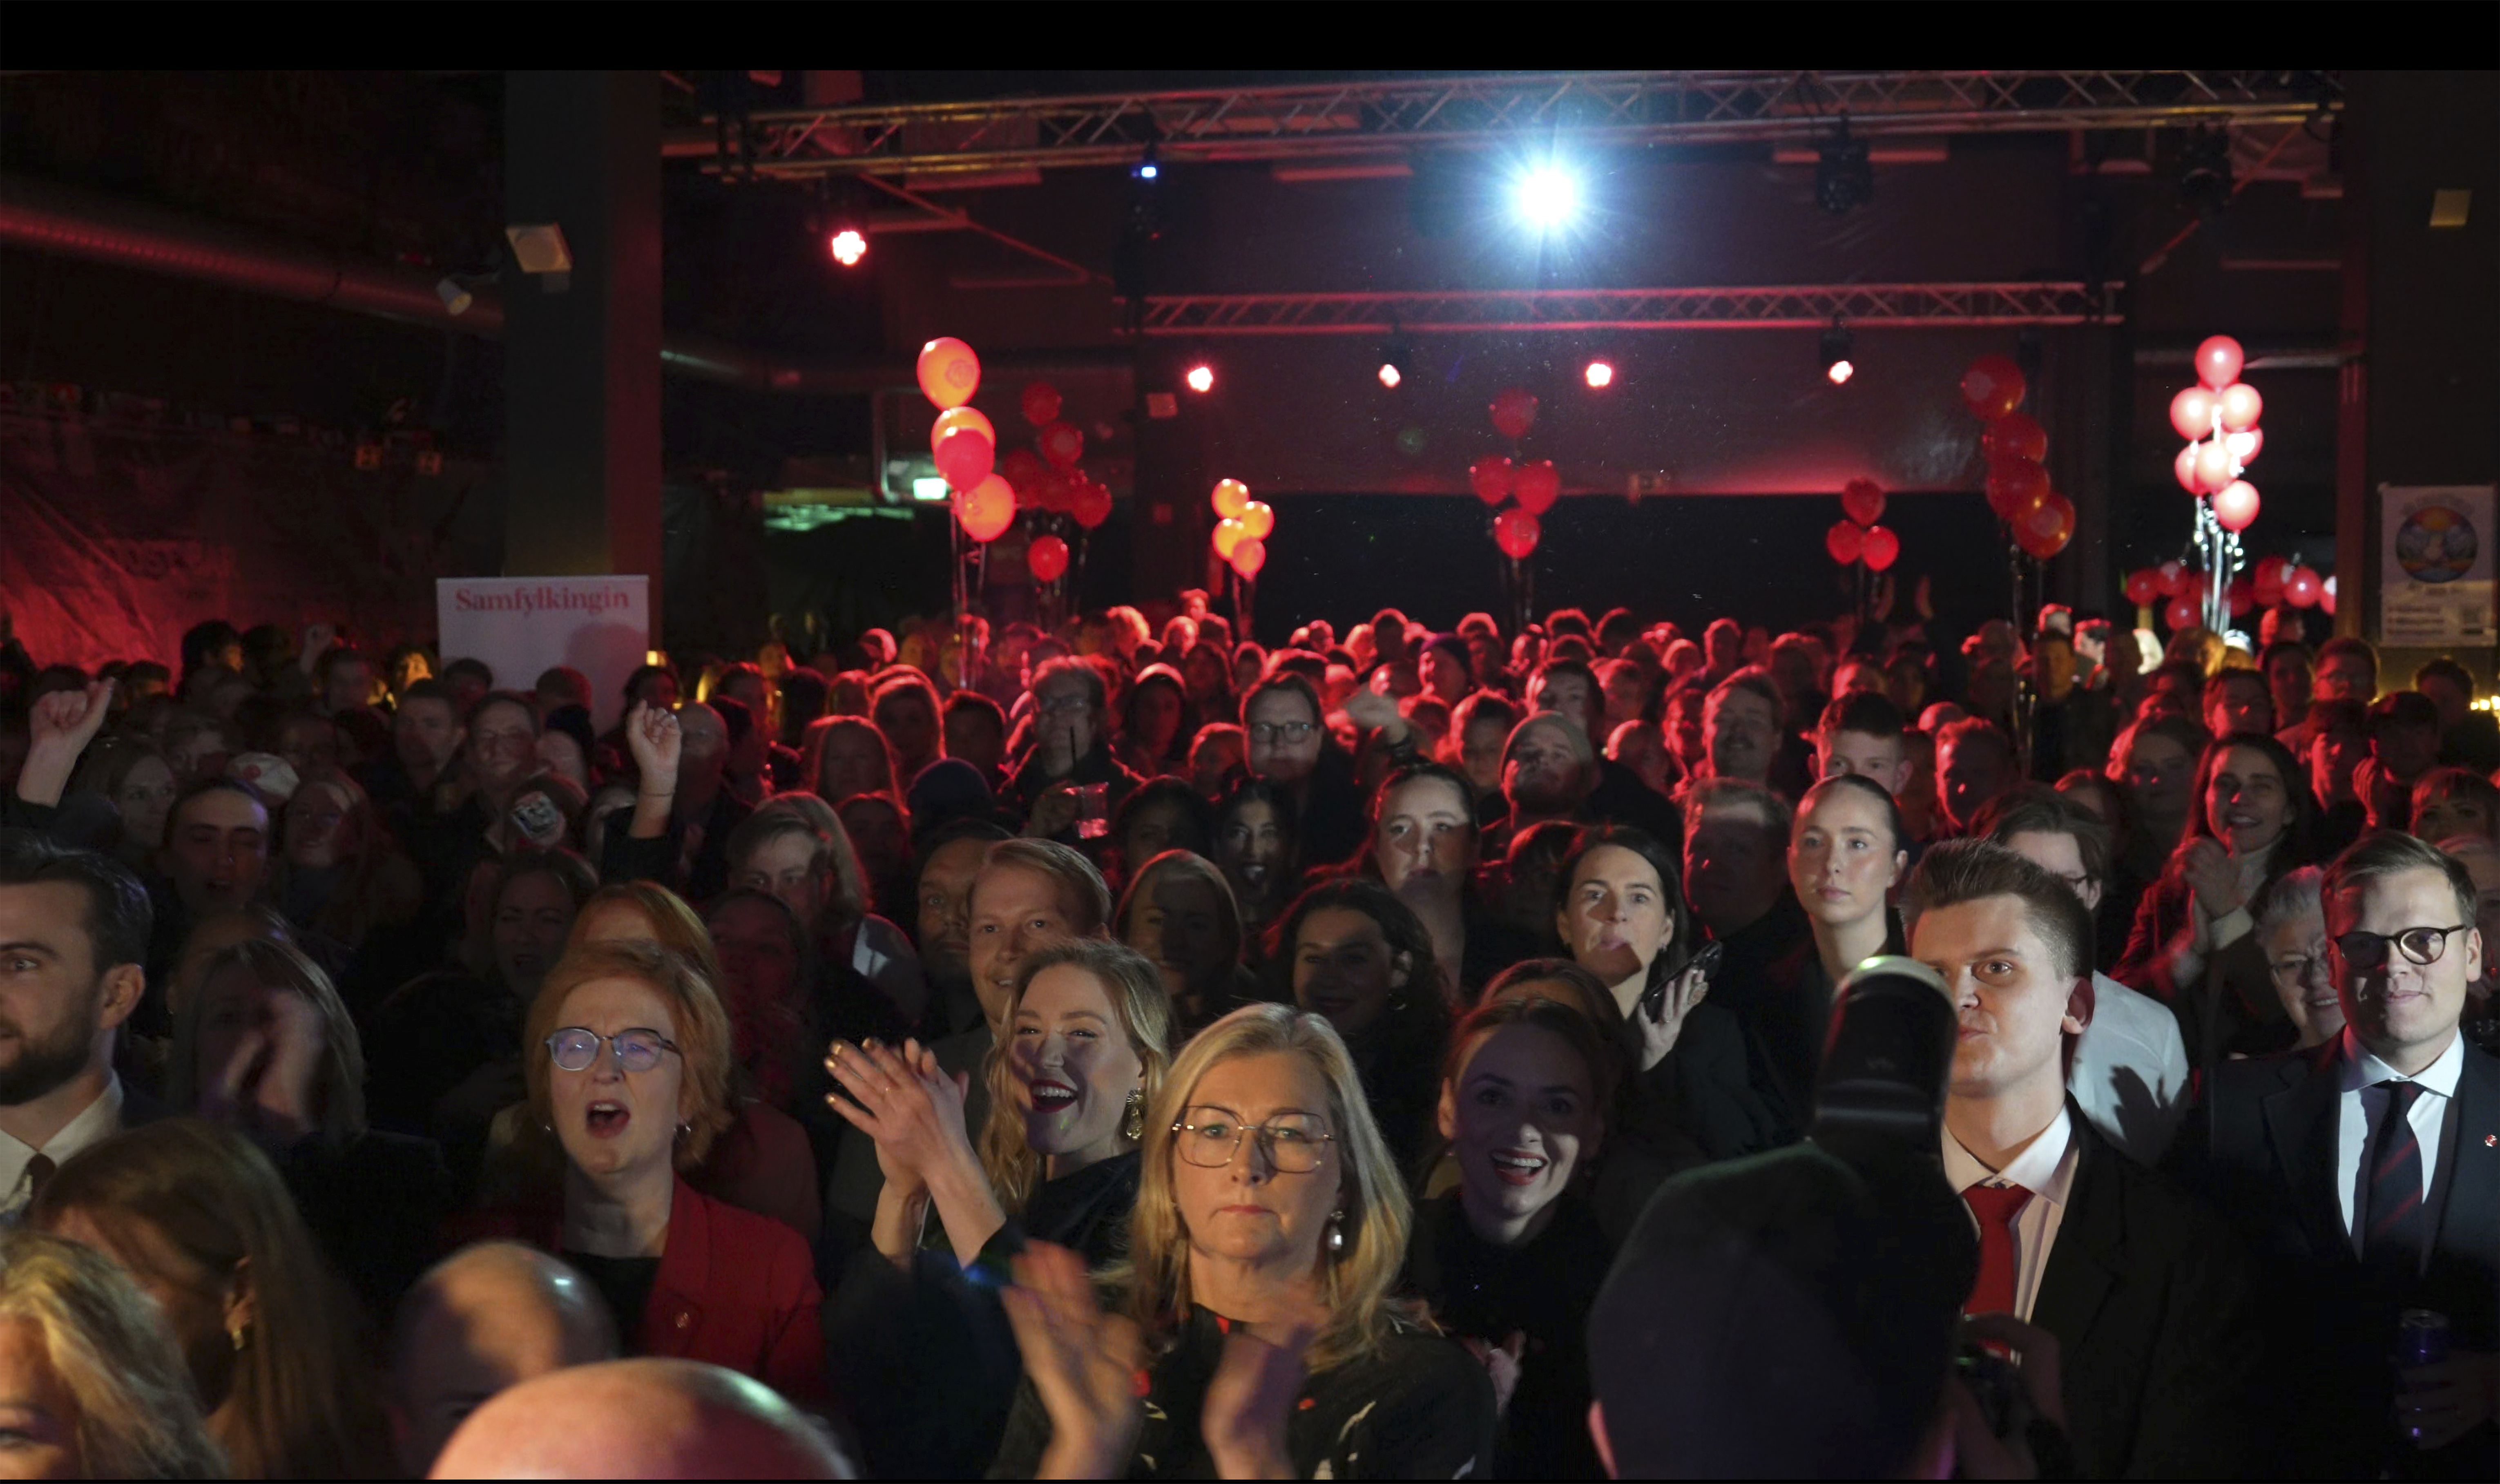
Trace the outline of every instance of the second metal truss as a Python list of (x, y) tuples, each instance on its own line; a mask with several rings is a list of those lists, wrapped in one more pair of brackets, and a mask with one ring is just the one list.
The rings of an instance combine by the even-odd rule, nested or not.
[(1611, 72), (1363, 81), (1327, 83), (756, 112), (731, 145), (741, 156), (707, 167), (780, 175), (977, 172), (1129, 164), (1152, 143), (1166, 160), (1259, 160), (1336, 156), (1420, 147), (1477, 148), (1554, 135), (1621, 143), (1791, 142), (1815, 138), (1844, 116), (1860, 136), (2298, 122), (2341, 106), (2333, 73), (2067, 71), (1805, 72)]
[(2119, 282), (1996, 282), (1731, 287), (1153, 296), (1145, 299), (1141, 332), (1151, 336), (1269, 335), (1481, 331), (1794, 329), (1826, 326), (1837, 318), (1854, 327), (2064, 325), (2119, 322)]

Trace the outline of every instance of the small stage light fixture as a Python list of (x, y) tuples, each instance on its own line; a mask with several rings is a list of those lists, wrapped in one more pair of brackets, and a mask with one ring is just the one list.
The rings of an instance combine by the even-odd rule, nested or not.
[(1866, 143), (1851, 139), (1845, 118), (1836, 136), (1820, 148), (1816, 174), (1816, 200), (1826, 212), (1840, 215), (1870, 201), (1874, 186), (1871, 162)]
[(1383, 361), (1377, 372), (1377, 377), (1380, 382), (1385, 388), (1394, 389), (1401, 383), (1403, 377), (1398, 367), (1393, 362)]
[(1854, 336), (1839, 316), (1835, 316), (1830, 326), (1821, 333), (1820, 357), (1826, 377), (1835, 385), (1846, 383), (1854, 374), (1853, 354), (1854, 348)]
[(1565, 227), (1577, 216), (1581, 204), (1580, 182), (1570, 172), (1551, 164), (1536, 167), (1521, 178), (1514, 188), (1514, 210), (1523, 222), (1541, 233)]
[(1211, 365), (1201, 362), (1193, 365), (1187, 372), (1184, 379), (1188, 386), (1195, 392), (1205, 393), (1211, 390), (1215, 379)]
[(1376, 375), (1382, 387), (1393, 390), (1399, 386), (1414, 365), (1414, 348), (1393, 322), (1391, 334), (1376, 349), (1378, 367)]
[(1154, 181), (1160, 178), (1159, 143), (1149, 141), (1139, 161), (1132, 170), (1135, 179), (1146, 181)]
[(1592, 359), (1585, 368), (1584, 376), (1586, 383), (1591, 389), (1603, 389), (1611, 385), (1615, 376), (1615, 370), (1611, 363), (1603, 359)]
[(864, 257), (868, 249), (868, 240), (865, 232), (855, 226), (845, 225), (833, 232), (828, 239), (829, 252), (836, 261), (845, 268), (856, 266)]

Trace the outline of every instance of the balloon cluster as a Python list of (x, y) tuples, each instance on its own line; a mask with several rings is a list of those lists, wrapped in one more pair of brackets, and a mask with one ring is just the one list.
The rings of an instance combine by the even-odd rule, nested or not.
[(1826, 550), (1835, 562), (1845, 567), (1861, 561), (1871, 571), (1880, 573), (1889, 569), (1898, 557), (1899, 544), (1896, 534), (1878, 524), (1887, 501), (1883, 491), (1871, 480), (1862, 478), (1850, 480), (1840, 496), (1846, 516), (1826, 533)]
[(2044, 464), (2048, 437), (2037, 419), (2018, 410), (2027, 392), (2026, 378), (2011, 358), (1991, 353), (1973, 362), (1961, 379), (1960, 389), (1967, 408), (1985, 423), (1982, 445), (1988, 463), (1986, 497), (1992, 511), (2008, 526), (2017, 546), (2036, 560), (2045, 562), (2062, 550), (2072, 539), (2077, 516), (2072, 502), (2054, 490)]
[[(1488, 507), (1498, 511), (1493, 525), (1497, 546), (1516, 561), (1533, 553), (1541, 539), (1540, 517), (1556, 504), (1562, 489), (1560, 475), (1550, 460), (1513, 462), (1512, 457), (1497, 455), (1479, 459), (1468, 470), (1470, 488)], [(1532, 427), (1539, 400), (1523, 388), (1511, 387), (1497, 394), (1488, 409), (1495, 429), (1515, 443)], [(1508, 498), (1517, 502), (1508, 509), (1500, 509)]]
[[(2319, 608), (2331, 616), (2335, 610), (2335, 579), (2288, 558), (2273, 556), (2258, 559), (2247, 576), (2232, 577), (2222, 591), (2230, 614), (2240, 616), (2261, 608)], [(2212, 575), (2191, 571), (2176, 560), (2129, 573), (2123, 581), (2127, 600), (2148, 610), (2160, 604), (2164, 625), (2176, 631), (2205, 622), (2207, 598), (2214, 592)]]
[(1218, 558), (1228, 562), (1241, 578), (1254, 579), (1264, 566), (1266, 553), (1265, 543), (1274, 530), (1275, 518), (1271, 507), (1251, 498), (1247, 484), (1229, 478), (1218, 480), (1210, 495), (1211, 504), (1219, 519), (1209, 542)]
[[(968, 536), (983, 544), (997, 540), (1012, 524), (1018, 510), (1036, 510), (1071, 517), (1077, 526), (1090, 531), (1109, 517), (1113, 503), (1108, 486), (1087, 478), (1077, 465), (1083, 450), (1082, 431), (1060, 418), (1061, 395), (1044, 382), (1026, 387), (1019, 403), (1025, 419), (1036, 427), (1037, 452), (1017, 448), (1000, 459), (996, 430), (989, 417), (969, 405), (980, 382), (980, 365), (971, 347), (956, 338), (940, 336), (922, 346), (916, 368), (920, 388), (939, 412), (931, 432), (932, 456), (951, 491), (954, 514)], [(1053, 581), (1067, 570), (1067, 543), (1055, 535), (1036, 537), (1027, 562), (1038, 580)]]
[(2264, 405), (2258, 391), (2237, 379), (2246, 362), (2242, 346), (2227, 336), (2213, 336), (2204, 341), (2193, 354), (2199, 384), (2180, 390), (2172, 400), (2169, 413), (2175, 430), (2188, 442), (2174, 461), (2174, 475), (2187, 493), (2210, 502), (2214, 518), (2226, 532), (2242, 532), (2256, 518), (2260, 504), (2257, 490), (2240, 477), (2264, 445), (2258, 421)]

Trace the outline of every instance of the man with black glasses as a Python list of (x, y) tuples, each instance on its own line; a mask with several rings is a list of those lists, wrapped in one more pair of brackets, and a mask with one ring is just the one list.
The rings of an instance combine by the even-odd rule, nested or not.
[(2487, 950), (2474, 920), (2474, 886), (2462, 864), (2413, 837), (2384, 831), (2364, 838), (2328, 867), (2322, 888), (2329, 962), (2348, 1023), (2342, 1035), (2309, 1051), (2276, 1059), (2220, 1063), (2214, 1070), (2202, 1171), (2220, 1207), (2239, 1222), (2270, 1270), (2281, 1331), (2271, 1351), (2286, 1368), (2278, 1389), (2286, 1468), (2321, 1476), (2500, 1477), (2500, 1062), (2461, 1039), (2457, 1020)]

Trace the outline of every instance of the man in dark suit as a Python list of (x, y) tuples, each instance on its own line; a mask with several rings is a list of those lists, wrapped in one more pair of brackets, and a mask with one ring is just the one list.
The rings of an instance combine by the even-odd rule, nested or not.
[[(2409, 835), (2366, 835), (2329, 867), (2322, 886), (2330, 962), (2348, 1020), (2345, 1035), (2309, 1052), (2216, 1067), (2206, 1117), (2190, 1121), (2204, 1147), (2188, 1150), (2220, 1206), (2241, 1224), (2259, 1253), (2280, 1331), (2271, 1352), (2287, 1368), (2279, 1394), (2287, 1471), (2322, 1476), (2500, 1477), (2500, 1064), (2457, 1034), (2465, 994), (2487, 950), (2474, 925), (2472, 882), (2461, 864)], [(2450, 1326), (2450, 1360), (2412, 1367), (2397, 1354), (2399, 1318), (2408, 1310), (2435, 1310)]]
[(1976, 840), (1941, 843), (1924, 857), (1907, 888), (1910, 954), (1942, 975), (1958, 1010), (1958, 1034), (1947, 1089), (1942, 1154), (1946, 1179), (1962, 1197), (1980, 1239), (1980, 1271), (1966, 1307), (1970, 1313), (2010, 1313), (2054, 1335), (2062, 1357), (2068, 1429), (2081, 1477), (2219, 1477), (2240, 1473), (2248, 1450), (2254, 1329), (2246, 1266), (2225, 1228), (2174, 1186), (2108, 1146), (2068, 1098), (2066, 1064), (2094, 1010), (2089, 914), (2065, 882), (2031, 861), (1990, 841)]
[(144, 967), (151, 926), (148, 894), (133, 874), (107, 856), (64, 849), (27, 831), (0, 832), (0, 1226), (14, 1224), (59, 1163), (124, 1129), (165, 1114), (159, 1105), (122, 1084), (112, 1064), (116, 1034), (138, 1006), (147, 981)]

